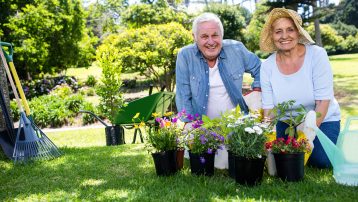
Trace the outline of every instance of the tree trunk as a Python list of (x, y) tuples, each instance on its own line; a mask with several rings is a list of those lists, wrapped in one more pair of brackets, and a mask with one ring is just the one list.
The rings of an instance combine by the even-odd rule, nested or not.
[(318, 1), (314, 0), (312, 2), (313, 15), (314, 19), (315, 35), (315, 41), (317, 45), (323, 47), (321, 35), (320, 26), (319, 20), (317, 16), (318, 13), (317, 2)]

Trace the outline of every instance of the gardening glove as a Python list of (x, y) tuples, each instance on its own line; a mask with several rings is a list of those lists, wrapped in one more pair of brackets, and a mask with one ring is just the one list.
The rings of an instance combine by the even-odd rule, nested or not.
[(306, 115), (305, 121), (302, 123), (297, 127), (297, 131), (301, 131), (305, 134), (306, 138), (307, 138), (312, 150), (313, 150), (314, 146), (313, 142), (316, 136), (315, 129), (317, 127), (316, 124), (316, 115), (315, 111), (310, 110)]
[(261, 101), (261, 92), (259, 91), (251, 91), (243, 96), (244, 99), (250, 111), (254, 111), (261, 110), (262, 106)]
[[(300, 137), (300, 133), (304, 133), (302, 134), (306, 137), (311, 148), (311, 150), (310, 152), (306, 152), (305, 155), (304, 164), (306, 165), (307, 162), (314, 148), (314, 146), (313, 142), (316, 136), (315, 130), (316, 124), (316, 113), (313, 111), (309, 111), (306, 115), (305, 121), (298, 126), (297, 127), (297, 131)], [(313, 125), (314, 127), (312, 127)]]

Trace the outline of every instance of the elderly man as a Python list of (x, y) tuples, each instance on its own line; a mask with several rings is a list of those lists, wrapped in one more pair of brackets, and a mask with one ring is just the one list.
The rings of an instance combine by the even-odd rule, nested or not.
[[(194, 19), (192, 30), (195, 43), (182, 48), (178, 55), (176, 63), (176, 104), (179, 112), (185, 109), (188, 114), (193, 114), (206, 115), (211, 118), (219, 117), (221, 113), (231, 109), (239, 105), (244, 112), (248, 112), (248, 108), (242, 96), (242, 87), (243, 75), (245, 72), (250, 73), (254, 80), (251, 87), (255, 90), (260, 90), (260, 79), (259, 75), (261, 62), (257, 56), (247, 50), (245, 46), (240, 42), (232, 40), (222, 40), (224, 35), (222, 22), (215, 14), (209, 13), (205, 13)], [(214, 165), (219, 168), (227, 168), (227, 165), (218, 165)]]

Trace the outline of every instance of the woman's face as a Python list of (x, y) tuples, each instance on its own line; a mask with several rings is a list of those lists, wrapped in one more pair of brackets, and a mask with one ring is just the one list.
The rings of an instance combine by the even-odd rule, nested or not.
[(280, 18), (276, 20), (275, 20), (273, 24), (272, 25), (272, 36), (274, 44), (278, 50), (283, 51), (288, 51), (293, 49), (297, 46), (299, 38), (299, 33), (296, 27), (293, 22), (290, 18)]

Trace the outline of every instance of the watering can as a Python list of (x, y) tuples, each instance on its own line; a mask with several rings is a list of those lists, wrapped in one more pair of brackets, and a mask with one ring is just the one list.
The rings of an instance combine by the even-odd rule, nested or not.
[[(351, 122), (354, 120), (358, 121), (358, 117), (348, 117), (344, 129), (340, 133), (338, 137), (337, 144), (335, 145), (317, 126), (312, 124), (312, 128), (315, 130), (316, 134), (320, 141), (333, 167), (334, 178), (337, 183), (342, 184), (353, 186), (358, 186), (358, 151), (357, 147), (358, 143), (358, 129), (350, 129)], [(306, 118), (314, 118), (309, 116), (311, 115), (307, 115)], [(314, 114), (311, 116), (315, 116), (315, 112)]]

